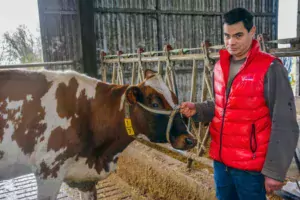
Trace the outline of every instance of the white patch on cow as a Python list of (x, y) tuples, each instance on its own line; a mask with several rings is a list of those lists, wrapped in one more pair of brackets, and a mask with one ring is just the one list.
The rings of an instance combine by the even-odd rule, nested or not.
[(120, 111), (123, 109), (125, 100), (125, 92), (121, 97), (120, 105), (119, 110)]
[(155, 90), (163, 95), (168, 103), (172, 108), (175, 108), (175, 104), (173, 100), (171, 92), (163, 80), (160, 75), (155, 75), (155, 76), (145, 81), (145, 86), (149, 86), (153, 88)]
[(5, 120), (9, 117), (8, 116), (7, 114), (1, 114), (4, 120)]
[(17, 128), (18, 128), (18, 121), (15, 121), (22, 117), (22, 112), (23, 100), (17, 101), (10, 101), (8, 98), (5, 100), (7, 104), (6, 109), (7, 112), (12, 111), (18, 111), (14, 113), (13, 119), (8, 119), (8, 114), (0, 113), (3, 118), (3, 119), (7, 120), (3, 127), (3, 133), (4, 131), (3, 139), (0, 146), (0, 150), (4, 152), (4, 156), (3, 157), (0, 161), (0, 173), (3, 177), (1, 169), (2, 170), (6, 170), (6, 172), (4, 172), (5, 176), (11, 177), (10, 176), (10, 172), (18, 171), (15, 173), (21, 173), (22, 169), (18, 169), (22, 165), (26, 164), (26, 160), (28, 159), (28, 156), (24, 155), (24, 154), (21, 149), (16, 142), (17, 141), (12, 140), (12, 136)]
[(66, 129), (70, 126), (71, 118), (69, 119), (65, 118), (61, 118), (58, 114), (56, 108), (57, 110), (57, 105), (56, 92), (58, 85), (59, 84), (55, 82), (49, 90), (41, 99), (41, 104), (44, 108), (45, 114), (44, 120), (40, 122), (41, 124), (46, 123), (47, 127), (47, 128), (44, 133), (43, 136), (45, 136), (45, 141), (48, 141), (48, 138), (53, 130), (58, 127), (61, 127), (62, 129)]
[(59, 161), (56, 161), (52, 159), (55, 158), (60, 155), (64, 153), (65, 152), (67, 148), (65, 147), (66, 148), (62, 148), (57, 151), (51, 150), (46, 153), (43, 157), (43, 161), (50, 169), (54, 167), (54, 166), (58, 164)]
[(21, 116), (21, 112), (17, 112), (15, 115), (15, 118), (16, 120), (20, 119), (22, 115)]
[(59, 163), (55, 162), (55, 158), (66, 150), (66, 148), (63, 148), (56, 152), (52, 150), (48, 152), (46, 148), (44, 152), (45, 153), (37, 152), (36, 151), (34, 158), (32, 158), (35, 163), (36, 168), (31, 167), (33, 168), (32, 169), (40, 174), (39, 172), (41, 172), (41, 177), (37, 177), (38, 190), (38, 194), (40, 199), (46, 199), (50, 197), (54, 198), (58, 193), (61, 185), (64, 179), (66, 173), (70, 165), (75, 162), (75, 158), (70, 158), (64, 161), (64, 163), (60, 165), (58, 170), (56, 173), (57, 176), (53, 177), (51, 173), (46, 179), (41, 178), (43, 177), (43, 172), (41, 168), (39, 163), (43, 163), (42, 162), (46, 164), (47, 168), (52, 169)]
[(3, 139), (0, 146), (0, 151), (2, 151), (5, 153), (0, 161), (0, 170), (1, 178), (5, 179), (9, 179), (14, 177), (17, 176), (23, 175), (31, 172), (30, 166), (28, 162), (29, 156), (25, 155), (24, 154), (21, 149), (16, 142), (17, 141), (12, 140), (12, 136), (14, 133), (16, 129), (15, 125), (14, 125), (13, 121), (8, 120), (6, 124), (4, 125), (3, 130), (4, 132)]
[[(37, 181), (38, 191), (38, 198), (36, 199), (45, 199), (54, 200), (58, 193), (60, 189), (61, 185), (63, 181), (63, 175), (62, 173), (58, 173), (58, 177), (57, 178), (53, 178), (41, 179), (40, 177), (36, 177)], [(62, 167), (65, 167), (65, 165), (62, 165)]]
[(15, 101), (9, 101), (8, 97), (6, 100), (7, 105), (6, 108), (8, 110), (16, 110), (20, 109), (23, 105), (24, 100), (23, 102), (23, 100)]
[[(35, 154), (36, 166), (39, 167), (43, 162), (51, 169), (53, 168), (53, 164), (51, 163), (55, 162), (55, 158), (61, 154), (66, 150), (66, 148), (60, 149), (56, 152), (52, 150), (48, 151), (48, 141), (52, 131), (59, 127), (63, 129), (67, 129), (71, 126), (71, 122), (72, 118), (67, 119), (65, 116), (65, 118), (61, 118), (58, 114), (56, 110), (57, 106), (56, 92), (59, 82), (53, 82), (52, 86), (51, 87), (47, 93), (41, 98), (41, 103), (42, 107), (44, 107), (45, 114), (44, 119), (39, 123), (42, 124), (46, 124), (46, 128), (45, 132), (36, 140), (38, 141), (35, 147)], [(63, 174), (64, 172), (60, 170), (65, 170), (63, 165), (61, 165), (58, 174)], [(44, 139), (41, 141), (42, 136)], [(63, 164), (67, 164), (66, 162)]]
[(33, 98), (31, 94), (30, 94), (26, 96), (26, 100), (29, 102), (33, 100)]
[[(83, 74), (78, 73), (78, 72), (66, 70), (66, 71), (56, 72), (44, 70), (41, 70), (41, 71), (46, 77), (47, 81), (55, 83), (59, 83), (64, 82), (67, 86), (69, 82), (72, 78), (75, 78), (77, 80), (78, 84), (78, 88), (76, 93), (76, 97), (78, 98), (83, 90), (85, 90), (85, 94), (89, 100), (95, 98), (97, 84), (99, 83), (99, 80), (95, 79), (96, 78), (89, 77)], [(58, 76), (58, 72), (61, 76)]]
[(117, 167), (117, 163), (114, 162), (115, 159), (118, 158), (119, 154), (118, 152), (113, 158), (112, 162), (109, 163), (109, 170), (107, 173), (103, 168), (102, 170), (100, 173), (100, 174), (93, 168), (89, 168), (89, 167), (86, 163), (86, 158), (79, 158), (79, 160), (73, 163), (68, 170), (67, 175), (66, 173), (65, 179), (71, 181), (99, 181), (105, 179), (111, 173), (115, 171)]
[[(98, 82), (97, 80), (86, 80), (86, 77), (84, 76), (78, 76), (80, 77), (76, 77), (79, 84), (76, 95), (77, 99), (78, 98), (83, 90), (85, 90), (85, 95), (89, 98), (87, 99), (91, 99), (95, 98), (96, 90), (96, 89)], [(87, 87), (86, 88), (87, 84), (92, 85), (92, 87)]]
[(28, 132), (28, 128), (25, 132), (25, 135), (27, 135), (29, 131)]
[[(17, 111), (14, 116), (15, 120), (21, 119), (22, 115), (22, 107), (24, 102), (23, 100), (15, 101), (10, 101), (9, 98), (6, 98), (6, 104), (7, 102), (6, 110), (8, 111), (12, 110), (13, 111)], [(18, 126), (17, 124), (16, 126)]]

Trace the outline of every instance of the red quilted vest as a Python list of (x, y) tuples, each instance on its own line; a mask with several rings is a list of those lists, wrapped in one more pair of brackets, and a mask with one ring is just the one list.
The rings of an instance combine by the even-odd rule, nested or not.
[(261, 51), (257, 41), (253, 40), (251, 49), (248, 54), (245, 62), (233, 80), (230, 89), (228, 96), (226, 96), (226, 87), (229, 75), (230, 59), (230, 54), (225, 50), (220, 50), (220, 59), (216, 64), (214, 70), (215, 111), (215, 115), (210, 126), (210, 131), (212, 140), (210, 146), (210, 157), (215, 160), (219, 161), (230, 167), (244, 170), (257, 171), (261, 171), (264, 164), (269, 142), (271, 127), (271, 122), (270, 113), (265, 101), (264, 94), (264, 78), (270, 65), (275, 58), (272, 56)]

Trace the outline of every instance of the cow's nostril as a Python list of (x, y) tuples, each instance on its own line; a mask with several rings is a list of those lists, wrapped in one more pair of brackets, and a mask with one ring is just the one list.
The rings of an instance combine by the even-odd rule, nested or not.
[(193, 145), (194, 144), (192, 139), (188, 138), (185, 138), (185, 141), (187, 145)]

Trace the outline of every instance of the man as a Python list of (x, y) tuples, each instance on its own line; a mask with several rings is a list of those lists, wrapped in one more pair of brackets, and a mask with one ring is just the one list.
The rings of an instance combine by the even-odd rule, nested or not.
[(200, 103), (185, 102), (181, 103), (181, 113), (188, 117), (193, 117), (194, 121), (211, 122), (209, 128), (212, 140), (210, 146), (210, 156), (214, 161), (214, 176), (216, 187), (216, 195), (218, 199), (223, 200), (247, 199), (256, 200), (266, 199), (266, 194), (281, 189), (289, 166), (292, 160), (298, 139), (299, 131), (296, 119), (296, 112), (293, 93), (289, 84), (287, 72), (279, 59), (260, 51), (258, 42), (254, 39), (256, 28), (253, 24), (253, 15), (245, 9), (237, 8), (225, 13), (223, 27), (226, 50), (220, 50), (220, 59), (215, 65), (213, 78), (214, 100)]

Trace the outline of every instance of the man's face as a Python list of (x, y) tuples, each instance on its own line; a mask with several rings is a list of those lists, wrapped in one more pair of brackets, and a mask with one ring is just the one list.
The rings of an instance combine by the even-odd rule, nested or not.
[(255, 33), (256, 28), (254, 25), (252, 28), (248, 33), (247, 29), (244, 26), (243, 22), (238, 22), (238, 23), (230, 25), (226, 24), (226, 23), (223, 25), (225, 46), (228, 51), (234, 58), (239, 59), (246, 57), (247, 53), (249, 50), (251, 46), (253, 37)]

